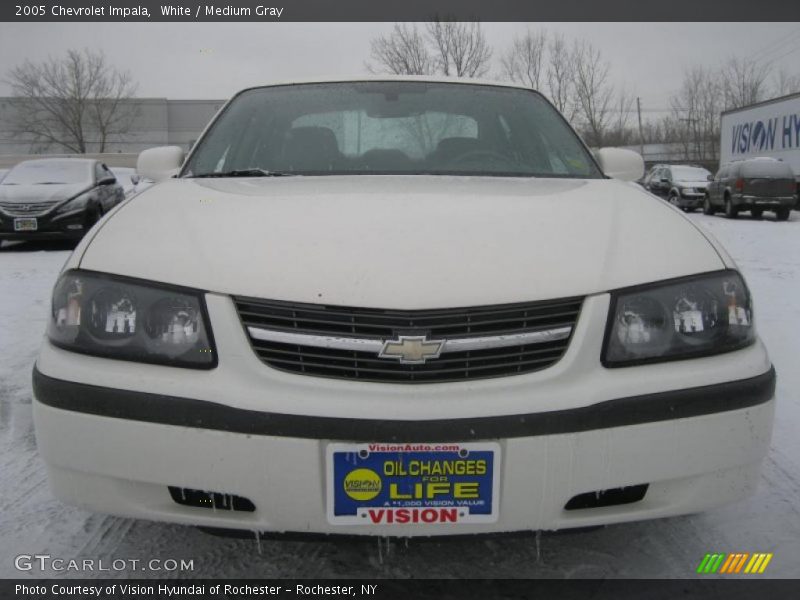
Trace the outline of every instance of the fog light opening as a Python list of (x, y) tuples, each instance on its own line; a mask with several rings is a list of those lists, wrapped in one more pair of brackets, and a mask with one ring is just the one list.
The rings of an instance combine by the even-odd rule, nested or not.
[(564, 507), (566, 511), (589, 509), (635, 503), (640, 501), (645, 497), (649, 484), (637, 485), (590, 492), (577, 495), (571, 498)]
[(216, 510), (222, 510), (244, 512), (255, 512), (255, 505), (248, 499), (237, 495), (172, 486), (168, 486), (169, 492), (172, 499), (175, 503), (186, 506)]

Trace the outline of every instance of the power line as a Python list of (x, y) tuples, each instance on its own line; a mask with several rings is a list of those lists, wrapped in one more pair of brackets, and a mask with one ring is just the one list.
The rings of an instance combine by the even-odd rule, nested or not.
[(751, 52), (750, 58), (758, 62), (782, 46), (791, 38), (799, 34), (800, 34), (800, 30), (793, 30), (787, 34), (771, 42), (752, 53)]
[(777, 61), (782, 59), (800, 50), (800, 45), (797, 46), (785, 53), (771, 60), (763, 65), (763, 67), (769, 67)]

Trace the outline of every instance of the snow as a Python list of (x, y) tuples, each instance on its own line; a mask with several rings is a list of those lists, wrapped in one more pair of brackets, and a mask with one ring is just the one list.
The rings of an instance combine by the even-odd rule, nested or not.
[[(800, 435), (800, 369), (796, 368), (800, 348), (800, 214), (794, 212), (787, 223), (776, 223), (770, 215), (762, 221), (691, 215), (692, 219), (723, 242), (744, 273), (755, 298), (757, 327), (768, 348), (778, 373), (776, 421), (771, 451), (763, 467), (758, 492), (749, 499), (697, 515), (610, 526), (589, 531), (547, 532), (535, 535), (439, 541), (276, 541), (263, 536), (257, 541), (213, 537), (189, 527), (97, 515), (59, 503), (49, 493), (44, 468), (37, 455), (31, 415), (30, 374), (47, 317), (51, 287), (70, 251), (66, 246), (5, 242), (0, 250), (0, 483), (0, 577), (41, 576), (38, 570), (20, 574), (13, 566), (18, 554), (48, 554), (62, 558), (127, 559), (194, 559), (194, 571), (161, 574), (170, 577), (445, 577), (470, 578), (477, 573), (487, 577), (630, 577), (653, 578), (691, 577), (706, 552), (774, 552), (766, 577), (800, 577)], [(99, 577), (128, 577), (160, 575), (127, 570), (95, 573)], [(44, 572), (43, 576), (93, 576), (85, 574)]]

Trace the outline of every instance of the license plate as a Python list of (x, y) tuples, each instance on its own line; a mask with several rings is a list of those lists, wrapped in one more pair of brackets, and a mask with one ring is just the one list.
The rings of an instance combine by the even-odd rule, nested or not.
[(488, 523), (497, 522), (499, 503), (500, 445), (492, 442), (459, 444), (379, 443), (352, 444), (332, 443), (327, 446), (326, 459), (327, 483), (327, 515), (330, 523), (336, 525), (418, 525)]
[(38, 228), (38, 223), (36, 218), (14, 218), (14, 227), (15, 231), (36, 231)]

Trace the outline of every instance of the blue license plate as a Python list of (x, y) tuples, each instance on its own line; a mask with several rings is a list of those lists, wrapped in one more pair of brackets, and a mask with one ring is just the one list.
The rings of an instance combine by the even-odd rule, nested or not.
[(499, 500), (500, 446), (492, 441), (460, 444), (379, 443), (353, 444), (332, 443), (327, 446), (328, 520), (333, 524), (352, 525), (412, 525), (488, 523), (497, 521)]

